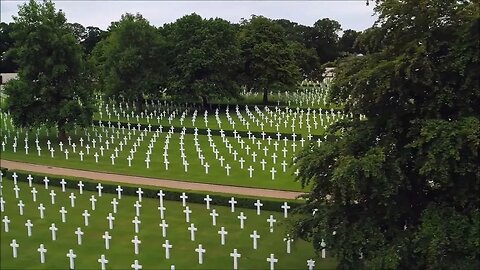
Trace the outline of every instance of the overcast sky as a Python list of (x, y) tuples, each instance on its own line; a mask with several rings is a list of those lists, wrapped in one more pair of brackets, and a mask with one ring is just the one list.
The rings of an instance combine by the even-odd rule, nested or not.
[[(331, 18), (341, 23), (343, 29), (363, 30), (371, 26), (376, 18), (373, 11), (373, 4), (366, 6), (366, 0), (338, 1), (77, 1), (64, 1), (54, 1), (56, 8), (64, 11), (69, 22), (77, 22), (85, 26), (96, 26), (102, 29), (106, 29), (112, 21), (118, 21), (121, 15), (127, 12), (132, 13), (140, 13), (154, 25), (158, 26), (174, 21), (183, 16), (194, 12), (205, 18), (218, 17), (234, 22), (239, 22), (241, 18), (249, 18), (252, 14), (265, 16), (274, 19), (284, 18), (302, 24), (311, 26), (317, 20), (323, 18)], [(1, 0), (1, 22), (12, 22), (12, 15), (18, 14), (18, 5), (26, 1), (19, 1)]]

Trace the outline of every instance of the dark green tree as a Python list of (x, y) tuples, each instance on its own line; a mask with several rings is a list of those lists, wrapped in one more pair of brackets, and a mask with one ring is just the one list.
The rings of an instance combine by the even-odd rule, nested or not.
[(360, 51), (356, 48), (355, 44), (357, 39), (361, 32), (349, 29), (344, 31), (338, 42), (338, 46), (341, 53), (352, 54), (360, 53)]
[(240, 50), (234, 26), (222, 19), (213, 19), (205, 20), (195, 13), (183, 17), (171, 24), (164, 26), (163, 32), (169, 42), (169, 65), (170, 69), (169, 76), (168, 93), (178, 99), (196, 102), (201, 101), (204, 106), (208, 104), (210, 99), (233, 98), (238, 97), (239, 87), (236, 81), (240, 66)]
[[(296, 163), (300, 172), (298, 179), (305, 185), (313, 185), (307, 204), (298, 211), (309, 213), (307, 217), (299, 218), (295, 231), (300, 236), (312, 241), (317, 250), (321, 250), (320, 243), (324, 239), (330, 254), (339, 260), (339, 269), (480, 269), (480, 191), (479, 148), (480, 144), (479, 33), (480, 21), (477, 2), (450, 0), (407, 0), (403, 1), (376, 1), (379, 18), (378, 26), (385, 34), (382, 49), (362, 57), (352, 57), (343, 62), (336, 70), (338, 76), (331, 91), (332, 102), (345, 103), (345, 113), (355, 115), (354, 120), (342, 121), (330, 129), (321, 145), (312, 144), (302, 152)], [(310, 211), (315, 208), (320, 209), (313, 217)]]
[(338, 45), (339, 37), (338, 33), (342, 30), (340, 23), (331, 19), (325, 18), (319, 20), (314, 23), (314, 27), (307, 31), (306, 38), (307, 49), (308, 48), (312, 47), (316, 49), (319, 59), (322, 64), (328, 62), (332, 61), (339, 57), (340, 54)]
[(11, 73), (16, 72), (18, 67), (13, 61), (12, 57), (8, 57), (7, 52), (12, 46), (13, 48), (14, 41), (10, 35), (13, 29), (13, 23), (6, 24), (8, 23), (1, 22), (0, 25), (0, 73)]
[(64, 13), (55, 11), (54, 4), (50, 1), (39, 2), (32, 0), (19, 7), (18, 16), (14, 16), (14, 26), (11, 35), (15, 42), (13, 46), (8, 52), (15, 60), (19, 67), (18, 74), (18, 79), (10, 81), (4, 90), (8, 96), (7, 103), (7, 108), (11, 113), (14, 123), (19, 126), (26, 127), (38, 127), (44, 124), (51, 126), (57, 125), (59, 132), (59, 139), (65, 139), (66, 131), (75, 124), (84, 126), (90, 123), (93, 111), (92, 92), (88, 84), (89, 78), (86, 73), (81, 48), (76, 42), (75, 38), (67, 24)]
[(165, 85), (166, 65), (164, 58), (166, 45), (164, 40), (155, 27), (149, 24), (149, 22), (139, 14), (127, 14), (121, 16), (120, 22), (113, 22), (109, 29), (107, 37), (96, 46), (98, 46), (92, 56), (92, 61), (96, 66), (97, 79), (100, 83), (102, 89), (107, 97), (129, 100), (135, 102), (137, 111), (142, 111), (145, 98), (157, 98), (161, 91)]
[(278, 24), (267, 18), (260, 16), (253, 16), (250, 20), (243, 21), (239, 35), (244, 65), (243, 73), (242, 75), (244, 84), (249, 88), (259, 92), (263, 93), (263, 103), (268, 104), (268, 93), (271, 91), (293, 89), (300, 79), (300, 71), (295, 58), (294, 47), (286, 38), (284, 29)]
[(97, 43), (99, 43), (102, 39), (106, 37), (106, 32), (97, 27), (91, 26), (87, 26), (89, 27), (86, 27), (84, 39), (81, 43), (82, 46), (84, 50), (85, 54), (89, 55), (95, 47)]

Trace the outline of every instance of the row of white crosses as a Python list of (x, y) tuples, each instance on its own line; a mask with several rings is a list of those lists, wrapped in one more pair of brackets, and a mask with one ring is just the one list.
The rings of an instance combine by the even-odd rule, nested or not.
[[(137, 132), (135, 127), (128, 129), (122, 128), (121, 132), (113, 127), (108, 128), (102, 126), (98, 129), (93, 129), (94, 135), (85, 130), (86, 140), (82, 137), (78, 140), (78, 144), (69, 137), (68, 142), (69, 148), (59, 141), (57, 149), (65, 152), (65, 159), (71, 158), (74, 153), (78, 152), (80, 161), (84, 161), (84, 156), (91, 156), (94, 151), (95, 162), (99, 163), (99, 157), (104, 156), (104, 150), (109, 150), (109, 148), (115, 148), (110, 157), (111, 164), (115, 166), (115, 161), (123, 151), (128, 153), (126, 158), (128, 162), (128, 166), (132, 166), (132, 161), (134, 160), (137, 149), (146, 138), (151, 135), (145, 158), (141, 157), (147, 169), (150, 168), (154, 146), (161, 133), (165, 132), (162, 127), (153, 132), (141, 131)], [(285, 137), (281, 138), (281, 134), (277, 133), (276, 139), (272, 139), (263, 133), (258, 139), (248, 131), (248, 140), (242, 138), (238, 132), (234, 131), (234, 139), (240, 147), (234, 148), (223, 130), (220, 131), (222, 140), (231, 157), (240, 164), (240, 169), (248, 171), (249, 177), (253, 178), (254, 167), (243, 165), (250, 160), (253, 164), (260, 163), (263, 172), (267, 169), (270, 173), (272, 180), (275, 180), (275, 176), (277, 172), (286, 172), (288, 164), (287, 159), (287, 153), (294, 153), (300, 147), (304, 146), (305, 141), (302, 137), (297, 143), (295, 134), (292, 135), (292, 141)], [(210, 148), (215, 155), (216, 159), (225, 170), (226, 175), (229, 176), (232, 168), (230, 164), (224, 164), (225, 156), (219, 156), (220, 152), (213, 140), (209, 129), (207, 136)], [(174, 129), (172, 126), (168, 131), (164, 141), (163, 163), (165, 170), (168, 170), (170, 162), (168, 158), (169, 141), (174, 133)], [(204, 162), (204, 157), (198, 141), (198, 129), (195, 129), (194, 138), (196, 150), (202, 166), (205, 168), (205, 173), (207, 174), (212, 163)], [(182, 162), (185, 172), (187, 172), (189, 163), (186, 158), (183, 138), (185, 134), (185, 128), (180, 133), (180, 147)], [(52, 156), (55, 150), (53, 144), (47, 141), (47, 149), (50, 149)], [(132, 134), (139, 134), (132, 144), (131, 142)], [(238, 157), (242, 149), (245, 154)], [(127, 149), (127, 145), (132, 145), (129, 151)], [(276, 159), (284, 158), (281, 162)], [(24, 142), (28, 142), (27, 135)], [(113, 146), (116, 140), (118, 145)], [(38, 139), (35, 140), (38, 146)], [(113, 131), (108, 132), (110, 128)], [(101, 141), (105, 143), (100, 145)], [(71, 152), (67, 151), (71, 148)], [(263, 159), (259, 158), (263, 155)], [(98, 156), (98, 149), (100, 153)]]
[[(190, 216), (192, 212), (187, 205), (188, 196), (184, 193), (180, 196), (184, 210), (186, 222), (191, 224), (187, 229), (190, 233), (191, 240), (195, 242), (195, 232), (198, 230), (193, 223), (190, 223)], [(136, 192), (138, 199), (133, 206), (135, 209), (135, 217), (132, 221), (135, 234), (139, 233), (140, 215), (141, 204), (144, 191), (139, 187)], [(161, 220), (160, 227), (162, 227), (162, 237), (167, 238), (166, 229), (169, 225), (165, 222), (164, 215), (165, 208), (163, 201), (164, 194), (161, 189), (157, 194), (159, 198), (159, 208)], [(122, 196), (122, 189), (119, 185), (116, 190), (118, 198), (114, 198), (111, 203), (113, 207), (113, 213), (117, 214), (117, 205)], [(198, 254), (198, 263), (203, 265), (203, 257), (206, 251), (200, 243), (195, 250)], [(165, 249), (166, 260), (170, 258), (170, 249), (174, 246), (166, 239), (162, 245)], [(139, 247), (141, 240), (135, 235), (131, 241), (134, 246), (134, 253), (139, 255)], [(43, 243), (37, 250), (40, 254), (40, 262), (45, 264), (45, 255), (47, 251)], [(66, 255), (69, 259), (69, 265), (72, 270), (74, 267), (74, 260), (76, 256), (71, 248)], [(234, 269), (238, 268), (238, 260), (241, 256), (236, 249), (230, 255), (233, 259)], [(77, 244), (82, 246), (82, 240), (84, 233), (79, 226), (75, 231), (77, 238)], [(253, 248), (257, 250), (257, 242), (260, 236), (255, 229), (250, 236), (253, 242)], [(225, 237), (228, 233), (223, 227), (218, 231), (221, 245), (225, 245)], [(105, 249), (109, 249), (109, 243), (112, 238), (107, 230), (102, 237), (105, 242)], [(212, 218), (212, 226), (216, 226), (218, 214), (215, 209), (212, 209), (210, 215)], [(17, 249), (19, 245), (14, 238), (11, 244), (14, 258), (17, 258)], [(113, 222), (115, 219), (111, 212), (106, 218), (108, 222), (109, 230), (113, 230)], [(58, 229), (53, 223), (49, 228), (52, 235), (52, 241), (56, 241), (56, 233)], [(98, 261), (104, 270), (108, 261), (102, 253)], [(86, 209), (82, 214), (84, 218), (84, 225), (88, 227), (90, 215)], [(210, 210), (212, 199), (208, 194), (204, 199), (207, 210)], [(240, 223), (240, 228), (244, 229), (244, 222), (247, 217), (241, 211), (239, 217)], [(235, 206), (237, 202), (233, 196), (229, 202), (231, 211), (235, 213)], [(271, 262), (271, 270), (278, 261), (273, 254), (266, 260)], [(30, 220), (26, 221), (27, 235), (31, 236), (31, 229), (33, 225)], [(102, 197), (103, 186), (99, 182), (96, 187), (98, 197)], [(95, 211), (95, 206), (96, 200), (93, 194), (89, 199), (92, 211)], [(260, 215), (262, 204), (258, 199), (254, 204), (257, 210), (257, 215)], [(288, 215), (289, 205), (285, 202), (282, 206), (285, 219)], [(267, 221), (270, 225), (270, 231), (273, 232), (273, 223), (276, 221), (271, 214)], [(10, 222), (6, 215), (3, 220), (5, 232), (9, 232), (8, 225)], [(18, 186), (16, 185), (18, 176), (14, 173), (12, 177), (14, 180), (14, 192), (18, 194)], [(291, 240), (288, 234), (284, 240), (287, 244), (287, 253), (290, 253), (290, 248)], [(65, 222), (66, 209), (62, 205), (60, 212), (62, 216), (62, 222)], [(62, 186), (62, 192), (66, 192), (65, 187), (67, 183), (63, 178), (60, 183)], [(83, 195), (83, 183), (80, 181), (78, 185), (80, 195)], [(133, 269), (141, 269), (139, 264), (136, 260), (132, 266)], [(49, 180), (46, 176), (43, 180), (46, 189), (48, 189)], [(30, 187), (34, 190), (32, 183), (33, 178), (29, 175), (28, 179)], [(1, 207), (3, 212), (5, 201), (0, 196)], [(45, 208), (39, 208), (42, 220)], [(73, 201), (70, 207), (74, 207)], [(20, 210), (22, 216), (22, 210)]]
[[(245, 106), (246, 117), (244, 117), (238, 106), (235, 106), (236, 118), (232, 118), (229, 113), (229, 107), (226, 108), (225, 113), (227, 119), (228, 125), (222, 125), (219, 109), (216, 109), (213, 118), (217, 124), (216, 128), (220, 129), (224, 128), (252, 130), (256, 129), (262, 131), (268, 126), (278, 132), (280, 127), (282, 127), (293, 133), (297, 129), (302, 131), (304, 127), (309, 134), (321, 127), (325, 128), (334, 122), (338, 119), (342, 119), (346, 116), (340, 111), (334, 112), (333, 109), (323, 111), (309, 108), (305, 110), (298, 107), (294, 109), (286, 107), (283, 111), (276, 106), (274, 111), (270, 110), (266, 105), (262, 111), (258, 106), (254, 106), (254, 112), (251, 112), (248, 106)], [(168, 118), (164, 109), (161, 113), (158, 108), (149, 113), (147, 109), (134, 117), (134, 112), (131, 111), (132, 121), (139, 121), (145, 119), (150, 125), (150, 120), (156, 117), (158, 124), (167, 124), (163, 119), (169, 120), (167, 125), (172, 125), (172, 119), (173, 121), (177, 116), (181, 126), (197, 127), (196, 125), (197, 109), (191, 114), (191, 126), (189, 121), (185, 120), (191, 110), (187, 108), (181, 113), (176, 109), (170, 112)], [(120, 108), (119, 111), (112, 106), (118, 122), (122, 114), (130, 122), (130, 115)], [(208, 111), (204, 111), (203, 118), (204, 127), (209, 129), (208, 123), (214, 121), (208, 116)], [(109, 121), (113, 120), (107, 103), (104, 107)], [(100, 103), (99, 111), (103, 108), (102, 103)], [(310, 123), (310, 115), (312, 118), (312, 123)], [(305, 120), (303, 118), (305, 111)], [(99, 116), (102, 117), (103, 113)]]

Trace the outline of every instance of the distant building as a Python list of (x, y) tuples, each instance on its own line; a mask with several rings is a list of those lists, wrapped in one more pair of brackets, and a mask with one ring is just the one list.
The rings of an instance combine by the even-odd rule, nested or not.
[(17, 73), (0, 73), (0, 85), (3, 85), (7, 83), (8, 81), (17, 77)]

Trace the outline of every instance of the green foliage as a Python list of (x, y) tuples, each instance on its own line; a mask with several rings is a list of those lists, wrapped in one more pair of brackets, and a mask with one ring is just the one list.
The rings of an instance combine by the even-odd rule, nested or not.
[(314, 23), (314, 27), (309, 32), (307, 36), (310, 46), (306, 47), (312, 47), (316, 49), (319, 58), (321, 63), (324, 63), (332, 61), (339, 57), (339, 52), (338, 43), (339, 39), (338, 32), (341, 31), (341, 25), (336, 21), (328, 18), (324, 18), (319, 20)]
[(352, 54), (360, 52), (356, 49), (355, 43), (358, 37), (361, 33), (354, 30), (349, 29), (344, 31), (338, 42), (338, 46), (340, 51), (344, 53), (348, 53)]
[(101, 41), (92, 53), (92, 62), (96, 65), (97, 77), (106, 96), (110, 97), (137, 101), (137, 110), (142, 110), (143, 100), (148, 97), (154, 97), (158, 96), (165, 83), (166, 65), (164, 59), (166, 44), (162, 37), (154, 26), (150, 25), (148, 21), (139, 14), (134, 15), (126, 13), (119, 22), (113, 22), (109, 29), (109, 33), (105, 40)]
[(280, 25), (269, 19), (261, 16), (252, 16), (251, 20), (242, 22), (239, 37), (242, 50), (242, 55), (244, 63), (243, 80), (247, 87), (263, 93), (263, 100), (264, 104), (268, 103), (268, 91), (286, 90), (295, 86), (300, 79), (300, 71), (295, 59), (294, 45), (290, 44), (286, 38), (284, 29)]
[(317, 215), (301, 220), (295, 228), (297, 235), (311, 240), (316, 248), (320, 249), (319, 242), (323, 239), (340, 261), (339, 268), (356, 269), (475, 269), (480, 267), (479, 217), (480, 189), (478, 165), (480, 161), (478, 151), (480, 145), (479, 114), (480, 101), (478, 52), (479, 8), (471, 1), (425, 1), (379, 1), (377, 8), (380, 14), (379, 25), (374, 31), (386, 34), (380, 43), (374, 42), (367, 56), (347, 58), (336, 69), (337, 77), (331, 92), (332, 101), (345, 102), (346, 113), (365, 116), (364, 120), (338, 123), (328, 131), (325, 142), (319, 147), (312, 146), (304, 150), (296, 163), (300, 172), (298, 179), (304, 184), (313, 183), (308, 204), (300, 211), (310, 211), (315, 207), (321, 209)]
[(0, 25), (0, 73), (11, 73), (16, 72), (18, 67), (13, 61), (12, 57), (8, 57), (7, 52), (13, 45), (14, 41), (10, 35), (13, 29), (13, 23), (6, 24), (8, 23), (1, 22)]
[(49, 1), (37, 2), (32, 0), (20, 7), (18, 16), (14, 18), (14, 23), (11, 36), (15, 42), (8, 52), (19, 66), (18, 79), (10, 81), (4, 89), (9, 98), (7, 100), (7, 109), (11, 112), (15, 125), (25, 127), (37, 127), (43, 124), (52, 125), (57, 125), (60, 131), (59, 136), (65, 138), (65, 130), (75, 124), (86, 125), (90, 123), (93, 111), (91, 93), (87, 83), (88, 77), (85, 67), (80, 46), (76, 42), (72, 33), (66, 23), (65, 15), (61, 12), (56, 12), (53, 3)]
[(168, 93), (177, 99), (196, 102), (200, 100), (204, 106), (212, 99), (233, 98), (238, 97), (239, 87), (237, 83), (237, 74), (239, 70), (239, 58), (240, 52), (234, 26), (222, 19), (203, 19), (194, 13), (183, 17), (171, 24), (165, 25), (163, 31), (169, 43), (169, 65), (170, 69), (169, 76)]

